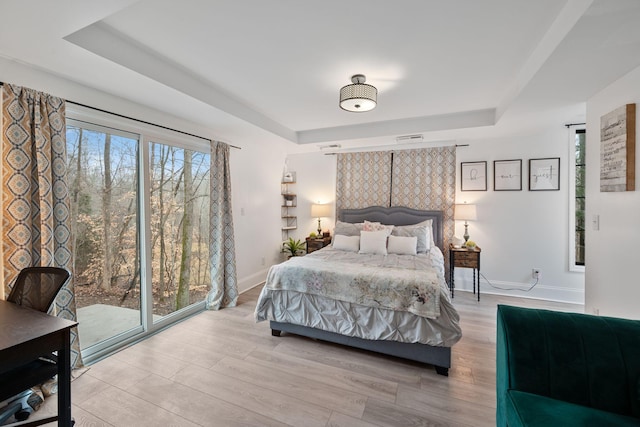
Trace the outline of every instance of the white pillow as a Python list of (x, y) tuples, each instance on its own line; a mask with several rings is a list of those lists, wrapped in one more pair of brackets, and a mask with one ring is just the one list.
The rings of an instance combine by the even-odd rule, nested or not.
[(433, 240), (432, 225), (432, 220), (427, 220), (420, 223), (412, 225), (394, 227), (391, 235), (397, 236), (408, 237), (417, 236), (417, 253), (424, 253), (429, 252), (431, 246), (436, 246)]
[(339, 250), (353, 252), (358, 252), (360, 244), (360, 236), (352, 236), (338, 235), (334, 235), (333, 244), (333, 248)]
[(388, 253), (396, 254), (415, 255), (417, 254), (417, 243), (418, 239), (416, 236), (408, 237), (403, 237), (390, 235), (388, 239), (388, 248), (387, 246)]
[(379, 231), (361, 231), (360, 236), (360, 247), (359, 254), (376, 254), (387, 255), (387, 238), (388, 234), (386, 230), (381, 230)]

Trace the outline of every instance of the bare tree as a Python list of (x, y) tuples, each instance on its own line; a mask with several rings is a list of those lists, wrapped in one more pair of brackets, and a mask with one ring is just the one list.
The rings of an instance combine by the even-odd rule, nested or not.
[(176, 295), (176, 311), (189, 305), (190, 270), (192, 250), (193, 215), (192, 178), (192, 152), (189, 150), (184, 150), (183, 186), (184, 196), (184, 210), (182, 222), (182, 250), (177, 294)]

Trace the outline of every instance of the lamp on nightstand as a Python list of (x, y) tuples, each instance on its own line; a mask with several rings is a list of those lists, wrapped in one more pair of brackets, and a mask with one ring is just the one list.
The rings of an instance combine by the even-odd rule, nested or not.
[(470, 204), (455, 204), (454, 219), (456, 220), (465, 221), (465, 231), (464, 235), (465, 243), (469, 240), (468, 227), (468, 221), (477, 219), (476, 205)]
[(322, 235), (321, 222), (321, 217), (327, 217), (331, 216), (331, 204), (321, 204), (311, 204), (311, 217), (318, 217), (318, 234), (321, 238)]

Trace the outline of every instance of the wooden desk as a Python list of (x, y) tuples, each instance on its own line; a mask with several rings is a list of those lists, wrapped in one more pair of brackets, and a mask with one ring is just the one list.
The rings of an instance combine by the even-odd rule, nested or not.
[[(53, 373), (58, 373), (58, 416), (39, 420), (29, 421), (25, 424), (20, 425), (38, 425), (58, 420), (58, 426), (67, 427), (72, 426), (71, 404), (70, 329), (78, 323), (57, 317), (1, 300), (0, 301), (0, 401), (12, 396), (49, 378), (42, 378), (47, 372), (40, 375), (37, 370), (32, 369), (32, 364), (40, 357), (57, 350), (58, 361)], [(26, 384), (31, 381), (36, 383)]]

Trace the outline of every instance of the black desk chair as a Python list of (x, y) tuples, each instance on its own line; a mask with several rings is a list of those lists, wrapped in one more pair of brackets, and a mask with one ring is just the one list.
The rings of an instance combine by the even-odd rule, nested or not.
[[(29, 390), (24, 390), (39, 384), (55, 376), (57, 372), (57, 358), (55, 354), (45, 354), (40, 358), (16, 369), (14, 380), (9, 384), (3, 384), (0, 388), (0, 425), (14, 415), (17, 421), (25, 421), (33, 411), (29, 401), (33, 393)], [(47, 313), (60, 290), (70, 279), (71, 275), (68, 270), (56, 267), (29, 267), (21, 270), (6, 301), (39, 311)]]
[(28, 267), (21, 270), (7, 299), (7, 301), (26, 307), (46, 313), (52, 304), (61, 288), (67, 283), (71, 276), (70, 272), (66, 269), (55, 267)]

